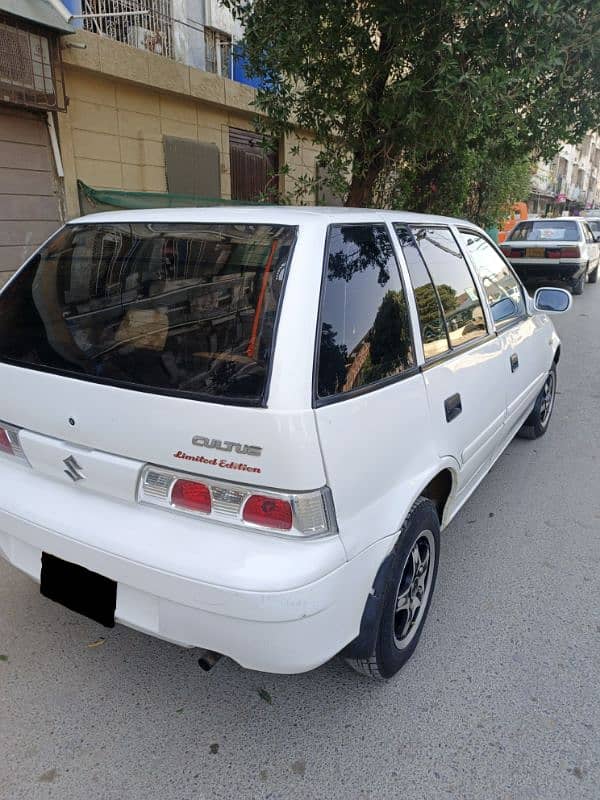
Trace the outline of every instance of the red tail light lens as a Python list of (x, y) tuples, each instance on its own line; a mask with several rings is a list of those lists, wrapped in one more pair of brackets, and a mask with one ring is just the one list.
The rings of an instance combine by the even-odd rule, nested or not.
[(525, 252), (525, 250), (520, 248), (511, 248), (508, 254), (509, 258), (519, 258), (523, 256)]
[(545, 252), (545, 257), (549, 259), (559, 259), (561, 258), (561, 254), (562, 252), (560, 248), (555, 248), (557, 249), (547, 249)]
[(7, 431), (3, 428), (0, 427), (0, 452), (2, 452), (10, 455), (14, 455), (14, 451), (10, 440)]
[(577, 247), (562, 247), (561, 250), (561, 258), (580, 258), (580, 249)]
[(296, 537), (324, 536), (338, 532), (332, 495), (328, 487), (296, 493), (278, 492), (203, 476), (197, 476), (147, 464), (142, 471), (138, 488), (138, 501), (146, 505), (158, 506), (171, 511), (200, 517), (206, 520), (257, 532), (272, 533), (276, 532)]
[(505, 256), (509, 256), (511, 251), (511, 247), (510, 246), (502, 245), (500, 248), (502, 252)]
[(210, 490), (205, 484), (190, 480), (178, 479), (173, 485), (171, 492), (171, 503), (178, 508), (185, 509), (192, 511), (207, 513), (211, 512), (212, 504)]
[(252, 495), (246, 502), (243, 512), (243, 519), (247, 522), (266, 527), (274, 528), (280, 530), (290, 530), (292, 527), (292, 509), (290, 503), (286, 500), (260, 495)]

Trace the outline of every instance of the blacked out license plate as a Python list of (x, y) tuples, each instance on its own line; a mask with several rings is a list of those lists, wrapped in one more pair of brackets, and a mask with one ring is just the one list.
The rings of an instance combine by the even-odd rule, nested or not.
[(117, 583), (112, 580), (80, 566), (60, 559), (47, 553), (42, 553), (42, 561), (40, 591), (42, 595), (107, 627), (114, 627), (114, 620), (116, 604)]

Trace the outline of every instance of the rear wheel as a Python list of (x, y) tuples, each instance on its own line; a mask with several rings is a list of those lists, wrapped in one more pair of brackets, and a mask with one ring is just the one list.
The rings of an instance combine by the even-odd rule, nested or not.
[(351, 667), (361, 674), (380, 679), (388, 679), (395, 675), (411, 656), (417, 646), (428, 612), (436, 580), (439, 559), (440, 531), (438, 516), (435, 507), (431, 501), (425, 498), (419, 498), (406, 519), (394, 549), (382, 598), (382, 611), (373, 622), (375, 626), (372, 649), (364, 658), (345, 658)]
[(573, 295), (582, 295), (583, 293), (586, 275), (585, 271), (581, 276), (573, 285), (571, 290)]
[(553, 410), (556, 390), (556, 366), (553, 364), (542, 389), (537, 399), (531, 414), (516, 435), (522, 438), (533, 439), (538, 438), (545, 434), (548, 428), (551, 416)]

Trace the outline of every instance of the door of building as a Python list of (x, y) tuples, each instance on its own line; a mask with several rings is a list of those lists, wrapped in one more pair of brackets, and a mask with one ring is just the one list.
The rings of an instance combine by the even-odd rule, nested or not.
[(14, 109), (0, 104), (0, 287), (36, 248), (59, 226), (61, 221), (59, 185), (56, 178), (45, 113)]
[(263, 137), (257, 133), (239, 129), (229, 128), (231, 175), (231, 196), (233, 200), (250, 201), (257, 201), (263, 199), (275, 200), (278, 186), (278, 180), (276, 174), (278, 167), (278, 157), (276, 152), (265, 149)]

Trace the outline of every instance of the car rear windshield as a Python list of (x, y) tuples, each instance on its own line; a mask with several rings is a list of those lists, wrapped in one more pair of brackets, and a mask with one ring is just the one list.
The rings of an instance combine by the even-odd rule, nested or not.
[(295, 227), (264, 224), (107, 223), (67, 225), (26, 265), (0, 295), (0, 361), (148, 391), (249, 404), (264, 403), (282, 289), (296, 233)]
[(518, 223), (511, 233), (508, 238), (512, 241), (541, 241), (545, 242), (556, 241), (579, 241), (581, 237), (577, 222), (558, 219), (552, 220), (545, 220), (525, 221)]

